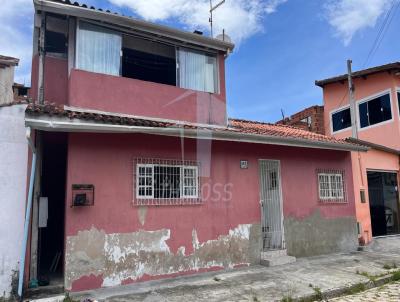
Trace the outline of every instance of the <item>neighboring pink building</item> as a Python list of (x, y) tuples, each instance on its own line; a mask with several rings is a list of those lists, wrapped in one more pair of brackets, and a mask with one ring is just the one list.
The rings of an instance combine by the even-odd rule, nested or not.
[(271, 264), (293, 261), (295, 257), (356, 250), (357, 242), (351, 151), (367, 151), (364, 146), (284, 125), (277, 125), (226, 118), (225, 61), (235, 45), (224, 40), (211, 38), (166, 27), (63, 1), (35, 0), (35, 35), (41, 43), (45, 52), (34, 53), (31, 92), (36, 100), (26, 110), (26, 125), (34, 129), (39, 167), (36, 174), (34, 199), (31, 234), (27, 258), (26, 280), (51, 276), (50, 285), (61, 281), (67, 291), (77, 291), (260, 263)]
[[(371, 148), (367, 153), (357, 152), (352, 152), (352, 160), (357, 217), (361, 242), (366, 243), (370, 242), (373, 236), (400, 234), (400, 221), (398, 183), (400, 144), (399, 98), (400, 94), (400, 63), (396, 62), (359, 71), (353, 73), (354, 95), (356, 103), (357, 137), (349, 140), (354, 142), (361, 143)], [(347, 74), (315, 82), (317, 86), (323, 87), (324, 109), (324, 115), (326, 134), (342, 139), (348, 138), (352, 136)]]

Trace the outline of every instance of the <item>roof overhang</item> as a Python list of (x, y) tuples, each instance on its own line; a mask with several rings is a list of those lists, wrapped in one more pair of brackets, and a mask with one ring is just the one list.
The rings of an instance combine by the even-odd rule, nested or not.
[[(395, 63), (391, 63), (383, 65), (373, 67), (353, 72), (352, 74), (352, 78), (364, 78), (371, 75), (382, 72), (399, 72), (400, 70), (400, 62), (393, 62)], [(336, 76), (334, 77), (321, 80), (317, 80), (315, 81), (315, 85), (321, 87), (322, 89), (325, 85), (334, 83), (339, 82), (347, 82), (348, 78), (348, 74), (344, 74), (342, 75)]]
[(389, 153), (396, 155), (400, 155), (400, 151), (395, 149), (390, 148), (382, 145), (358, 139), (350, 137), (346, 139), (346, 141), (360, 145), (363, 145), (372, 149)]
[(83, 18), (104, 22), (125, 27), (160, 37), (165, 37), (174, 40), (178, 40), (184, 43), (189, 43), (211, 49), (222, 51), (229, 53), (233, 50), (235, 44), (216, 39), (176, 29), (162, 25), (108, 12), (100, 10), (87, 8), (72, 4), (67, 4), (46, 0), (34, 0), (35, 10)]
[(298, 138), (284, 137), (246, 133), (241, 132), (226, 128), (226, 130), (216, 129), (208, 129), (200, 128), (194, 129), (178, 127), (150, 127), (109, 124), (93, 121), (86, 121), (79, 119), (71, 119), (67, 117), (48, 116), (48, 115), (31, 116), (27, 115), (25, 119), (26, 126), (37, 130), (57, 132), (78, 132), (101, 133), (136, 133), (167, 136), (223, 141), (229, 141), (286, 146), (344, 151), (366, 151), (370, 148), (364, 146), (360, 146), (350, 143), (336, 143)]

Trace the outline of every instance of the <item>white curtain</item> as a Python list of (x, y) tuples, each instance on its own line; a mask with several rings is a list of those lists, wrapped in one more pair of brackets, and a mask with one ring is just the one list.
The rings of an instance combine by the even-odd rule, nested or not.
[(217, 92), (216, 85), (216, 57), (214, 57), (203, 54), (185, 49), (179, 49), (179, 83), (181, 88), (184, 88), (202, 91), (210, 92), (212, 93)]
[(77, 37), (77, 68), (88, 71), (112, 75), (120, 75), (120, 56), (122, 44), (122, 39), (121, 35), (113, 31), (94, 25), (88, 23), (80, 22), (79, 25)]

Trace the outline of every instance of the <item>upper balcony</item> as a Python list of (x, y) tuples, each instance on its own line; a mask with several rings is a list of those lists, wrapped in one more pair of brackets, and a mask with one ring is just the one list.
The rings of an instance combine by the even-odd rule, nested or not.
[[(36, 20), (45, 18), (45, 46), (46, 52), (44, 70), (44, 91), (46, 100), (81, 108), (126, 114), (206, 124), (224, 125), (226, 121), (225, 59), (234, 46), (229, 42), (210, 38), (197, 34), (184, 32), (150, 23), (108, 13), (100, 12), (83, 7), (43, 0), (35, 0), (36, 8)], [(33, 94), (37, 91), (36, 83), (39, 76), (38, 60), (36, 55), (33, 62), (32, 75)], [(40, 32), (42, 25), (37, 21), (35, 31)]]

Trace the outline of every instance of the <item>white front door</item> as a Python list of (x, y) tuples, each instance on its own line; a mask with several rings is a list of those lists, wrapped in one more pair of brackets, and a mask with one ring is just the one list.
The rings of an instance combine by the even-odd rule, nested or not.
[(280, 166), (280, 162), (277, 160), (259, 160), (260, 180), (260, 199), (262, 219), (263, 251), (272, 250), (285, 249), (284, 239), (283, 224), (282, 193), (281, 187)]

